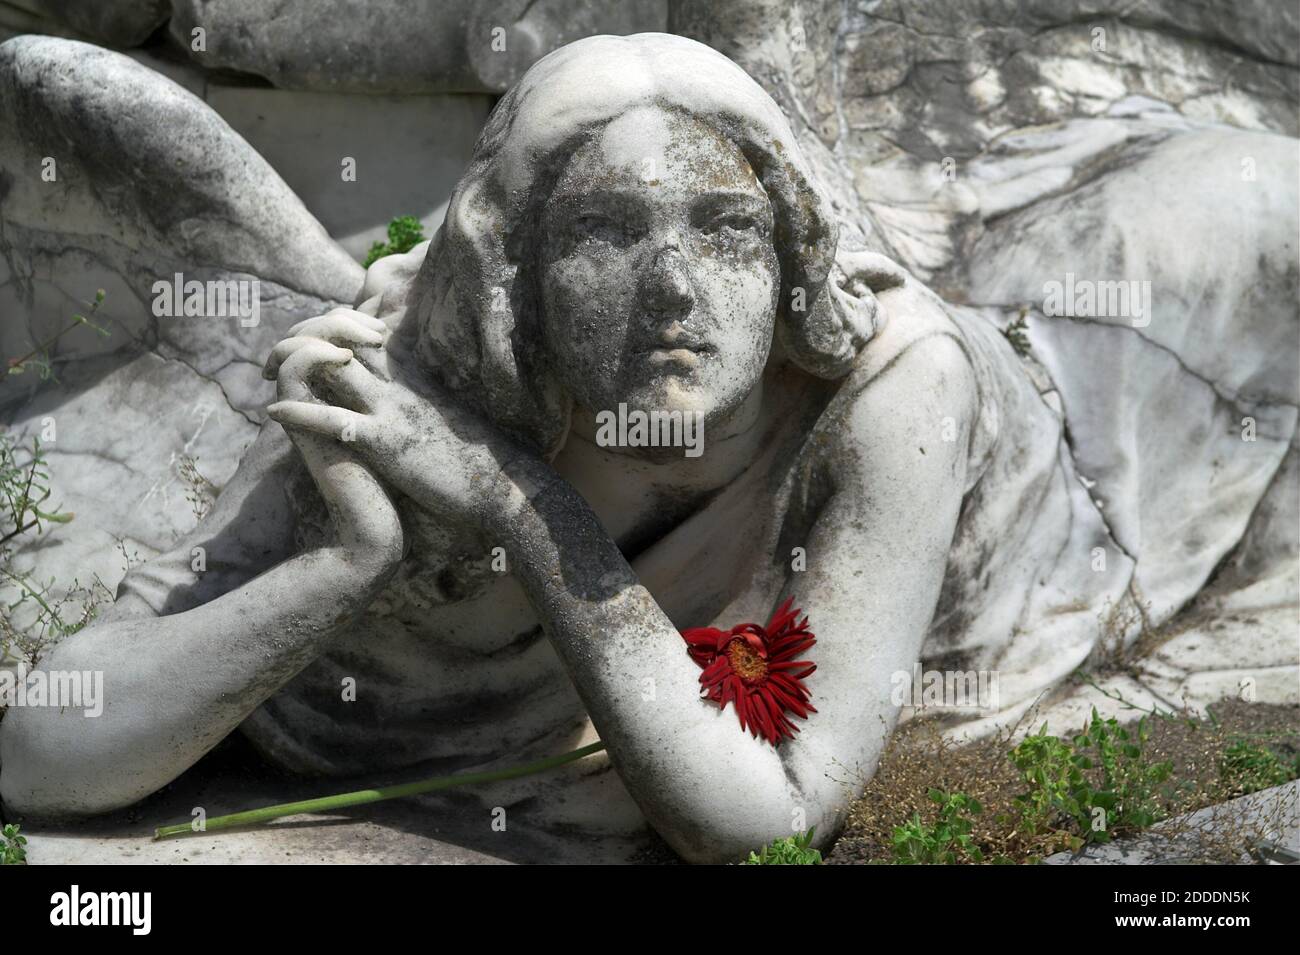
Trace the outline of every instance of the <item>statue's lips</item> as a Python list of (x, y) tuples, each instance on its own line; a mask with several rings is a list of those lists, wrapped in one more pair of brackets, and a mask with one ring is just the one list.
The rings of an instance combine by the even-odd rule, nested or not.
[(679, 363), (694, 368), (704, 355), (716, 353), (716, 347), (693, 334), (679, 323), (675, 322), (661, 333), (657, 342), (649, 345), (645, 350), (651, 364)]
[(693, 369), (699, 366), (703, 358), (717, 352), (714, 347), (703, 343), (687, 346), (678, 341), (670, 345), (660, 345), (649, 348), (646, 353), (648, 362), (653, 367), (677, 366), (687, 369)]
[(697, 367), (701, 359), (701, 351), (684, 348), (655, 348), (648, 353), (649, 363), (654, 366), (675, 365), (692, 368)]

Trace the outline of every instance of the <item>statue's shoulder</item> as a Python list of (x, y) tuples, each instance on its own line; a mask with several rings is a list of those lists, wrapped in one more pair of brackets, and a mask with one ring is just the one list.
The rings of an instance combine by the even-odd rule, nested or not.
[(945, 303), (920, 283), (910, 279), (904, 285), (881, 292), (877, 299), (888, 315), (874, 338), (863, 348), (820, 420), (818, 429), (825, 434), (829, 460), (855, 469), (866, 457), (879, 462), (882, 454), (892, 456), (896, 446), (914, 449), (925, 444), (928, 436), (940, 441), (947, 431), (955, 436), (975, 428), (979, 415), (981, 389), (966, 333), (952, 317)]
[(910, 276), (902, 285), (882, 291), (876, 297), (885, 315), (876, 334), (859, 353), (844, 389), (858, 400), (864, 398), (875, 384), (904, 363), (912, 370), (932, 370), (954, 379), (953, 385), (961, 385), (963, 379), (974, 375), (966, 334), (954, 319), (946, 303), (919, 281)]

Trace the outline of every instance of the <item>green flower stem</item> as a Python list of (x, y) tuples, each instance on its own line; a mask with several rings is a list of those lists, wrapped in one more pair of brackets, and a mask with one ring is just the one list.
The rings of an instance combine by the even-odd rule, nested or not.
[[(539, 773), (605, 750), (604, 741), (597, 741), (576, 750), (525, 764), (493, 771), (437, 777), (415, 782), (376, 789), (364, 790), (261, 808), (208, 819), (202, 832), (263, 823), (286, 816), (306, 813), (327, 812), (343, 808), (416, 795), (466, 785), (490, 783)], [(156, 828), (154, 838), (160, 840), (175, 836), (198, 834), (189, 822)]]

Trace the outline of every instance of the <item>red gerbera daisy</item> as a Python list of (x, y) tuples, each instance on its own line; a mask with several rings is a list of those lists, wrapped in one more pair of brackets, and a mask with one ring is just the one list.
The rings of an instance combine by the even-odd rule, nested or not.
[(734, 704), (741, 726), (755, 736), (761, 734), (774, 746), (783, 738), (793, 738), (799, 729), (786, 714), (791, 712), (803, 719), (816, 710), (809, 702), (809, 694), (802, 681), (815, 671), (816, 665), (809, 661), (794, 659), (815, 643), (815, 636), (807, 629), (808, 619), (797, 620), (800, 608), (790, 609), (794, 598), (790, 597), (779, 608), (765, 627), (752, 623), (739, 625), (728, 631), (711, 628), (693, 628), (682, 631), (690, 656), (703, 670), (699, 681), (707, 690), (707, 698), (725, 708), (728, 703)]

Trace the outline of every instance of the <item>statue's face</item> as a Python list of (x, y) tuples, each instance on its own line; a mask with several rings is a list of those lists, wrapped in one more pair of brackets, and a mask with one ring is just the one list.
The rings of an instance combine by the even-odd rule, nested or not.
[(780, 285), (771, 204), (738, 147), (692, 118), (650, 107), (624, 113), (573, 154), (542, 215), (540, 261), (545, 333), (554, 368), (576, 403), (593, 414), (627, 404), (628, 410), (702, 412), (706, 423), (727, 417), (753, 392), (768, 359)]

